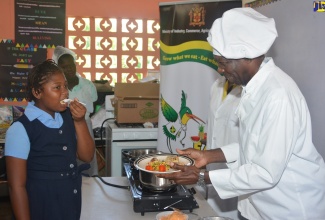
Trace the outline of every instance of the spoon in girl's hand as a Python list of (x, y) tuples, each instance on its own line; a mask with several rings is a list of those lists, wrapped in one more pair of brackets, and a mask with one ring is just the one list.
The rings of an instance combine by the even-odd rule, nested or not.
[[(70, 103), (70, 102), (75, 100), (70, 99), (64, 99), (60, 102), (63, 104), (66, 103)], [(78, 101), (79, 103), (85, 106), (86, 106), (86, 104), (82, 102)]]

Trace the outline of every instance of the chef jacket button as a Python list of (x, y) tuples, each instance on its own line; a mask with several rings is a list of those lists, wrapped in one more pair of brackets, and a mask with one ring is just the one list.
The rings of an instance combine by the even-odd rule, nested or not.
[(74, 164), (70, 164), (70, 168), (74, 168)]
[(59, 130), (59, 134), (62, 134), (64, 132), (61, 130)]
[(69, 173), (66, 173), (66, 176), (69, 176)]
[(67, 150), (67, 146), (63, 146), (63, 149), (64, 151)]
[(74, 189), (73, 193), (74, 191), (74, 194), (77, 194), (78, 190), (77, 192), (77, 189)]
[(75, 175), (75, 172), (73, 172), (72, 175)]
[(61, 176), (63, 176), (65, 175), (61, 173)]

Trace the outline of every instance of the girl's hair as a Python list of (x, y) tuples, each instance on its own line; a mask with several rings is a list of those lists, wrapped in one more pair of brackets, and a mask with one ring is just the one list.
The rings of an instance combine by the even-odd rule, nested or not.
[(32, 92), (33, 88), (35, 92), (41, 92), (43, 84), (47, 82), (49, 78), (50, 77), (55, 73), (60, 72), (64, 73), (63, 72), (61, 68), (57, 66), (57, 65), (53, 60), (49, 59), (33, 67), (28, 75), (27, 82), (27, 86), (26, 90), (27, 94), (27, 101), (31, 101), (36, 99)]

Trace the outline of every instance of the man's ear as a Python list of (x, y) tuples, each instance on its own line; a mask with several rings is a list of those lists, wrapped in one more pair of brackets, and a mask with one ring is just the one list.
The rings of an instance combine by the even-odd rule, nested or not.
[(40, 99), (41, 95), (41, 94), (40, 90), (35, 90), (33, 87), (32, 92), (33, 96), (38, 99)]

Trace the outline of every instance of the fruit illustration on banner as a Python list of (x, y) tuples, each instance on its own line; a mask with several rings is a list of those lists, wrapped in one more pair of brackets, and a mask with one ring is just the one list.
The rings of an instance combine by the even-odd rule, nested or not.
[(206, 143), (207, 133), (204, 132), (204, 125), (202, 124), (200, 124), (198, 130), (199, 130), (198, 135), (199, 136), (191, 136), (191, 140), (193, 143), (193, 148), (197, 150), (205, 150), (206, 146)]

